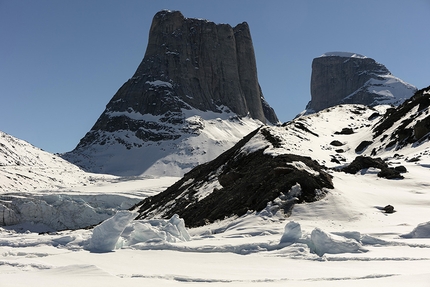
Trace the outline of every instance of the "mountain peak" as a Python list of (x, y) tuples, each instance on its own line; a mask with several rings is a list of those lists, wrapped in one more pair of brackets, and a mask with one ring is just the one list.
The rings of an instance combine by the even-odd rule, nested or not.
[[(205, 127), (211, 125), (204, 122), (219, 119), (237, 119), (225, 124), (225, 129), (230, 130), (234, 140), (241, 138), (250, 131), (247, 124), (239, 123), (244, 119), (249, 119), (253, 129), (268, 122), (275, 124), (279, 122), (274, 111), (265, 101), (258, 81), (255, 56), (249, 26), (244, 22), (233, 28), (227, 24), (218, 24), (205, 20), (185, 17), (178, 11), (162, 10), (155, 15), (150, 29), (147, 49), (144, 57), (133, 76), (120, 88), (107, 105), (105, 110), (91, 129), (72, 152), (65, 155), (67, 159), (92, 171), (114, 172), (107, 167), (112, 157), (118, 157), (118, 150), (112, 146), (121, 145), (132, 152), (124, 152), (120, 158), (131, 156), (134, 160), (137, 155), (146, 153), (144, 146), (169, 142), (171, 146), (178, 147), (192, 135), (201, 134)], [(201, 142), (201, 150), (214, 149)], [(114, 161), (111, 165), (115, 168), (119, 161)], [(156, 161), (151, 150), (151, 161)], [(224, 150), (234, 144), (229, 142)], [(185, 149), (195, 150), (193, 146)], [(167, 149), (159, 147), (163, 152)]]

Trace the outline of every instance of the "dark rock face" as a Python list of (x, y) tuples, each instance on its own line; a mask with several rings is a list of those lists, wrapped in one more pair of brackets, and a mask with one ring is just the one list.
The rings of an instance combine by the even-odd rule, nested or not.
[[(219, 111), (218, 106), (225, 105), (240, 116), (250, 115), (254, 118), (265, 122), (265, 116), (262, 105), (262, 95), (258, 84), (255, 57), (249, 28), (246, 22), (233, 27), (224, 23), (219, 25), (209, 21), (185, 18), (180, 12), (161, 11), (155, 15), (151, 26), (147, 50), (143, 61), (138, 68), (127, 90), (132, 93), (137, 87), (139, 100), (134, 102), (142, 102), (142, 98), (152, 98), (141, 93), (146, 89), (147, 82), (162, 81), (171, 84), (172, 96), (176, 96), (186, 104), (201, 110)], [(153, 109), (147, 110), (141, 105), (136, 111), (142, 113), (163, 114), (168, 111), (172, 111), (171, 107), (164, 107), (157, 105), (148, 105)], [(131, 95), (117, 94), (112, 100), (122, 99)], [(269, 118), (274, 118), (272, 113)]]
[(381, 104), (389, 104), (398, 105), (411, 96), (416, 90), (416, 88), (391, 75), (390, 71), (383, 65), (370, 58), (360, 55), (345, 53), (329, 53), (314, 59), (312, 63), (311, 90), (311, 100), (307, 106), (307, 110), (311, 110), (316, 112), (329, 107), (344, 103), (351, 104), (362, 104), (370, 106)]
[[(289, 213), (295, 203), (310, 202), (324, 198), (326, 188), (333, 188), (331, 177), (325, 172), (324, 168), (310, 158), (291, 154), (283, 154), (275, 156), (264, 154), (264, 148), (251, 153), (241, 152), (242, 147), (258, 133), (262, 134), (269, 145), (275, 146), (279, 144), (268, 128), (263, 128), (248, 135), (233, 147), (212, 161), (196, 167), (188, 173), (179, 181), (160, 194), (151, 197), (144, 200), (136, 206), (140, 214), (137, 218), (149, 218), (161, 216), (167, 218), (176, 213), (183, 218), (189, 227), (199, 226), (234, 215), (241, 216), (250, 210), (261, 211), (272, 201), (278, 202), (276, 208), (284, 210), (285, 214)], [(299, 162), (316, 172), (312, 174), (293, 164)], [(296, 183), (300, 184), (300, 193), (292, 192)], [(209, 194), (201, 199), (202, 191)]]
[[(225, 106), (233, 112), (240, 116), (250, 116), (266, 124), (266, 119), (273, 124), (278, 122), (276, 115), (264, 99), (258, 82), (255, 57), (249, 28), (247, 23), (240, 24), (233, 28), (227, 24), (217, 24), (205, 20), (186, 18), (178, 11), (162, 11), (155, 14), (150, 30), (147, 49), (143, 60), (132, 77), (121, 87), (108, 104), (105, 110), (92, 129), (92, 131), (102, 130), (111, 131), (123, 129), (138, 131), (142, 125), (129, 117), (125, 116), (112, 117), (112, 113), (133, 113), (157, 115), (162, 115), (161, 123), (145, 122), (142, 126), (145, 130), (158, 129), (166, 129), (166, 138), (174, 138), (180, 135), (170, 133), (166, 125), (183, 123), (183, 116), (180, 110), (193, 108), (204, 111), (222, 112), (221, 106)], [(142, 139), (153, 140), (150, 132), (140, 132), (137, 136)], [(90, 141), (88, 137), (82, 140), (82, 145)]]

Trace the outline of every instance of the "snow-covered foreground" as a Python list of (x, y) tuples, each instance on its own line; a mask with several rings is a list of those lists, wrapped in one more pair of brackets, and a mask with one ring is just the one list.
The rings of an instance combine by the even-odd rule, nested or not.
[[(180, 219), (175, 217), (170, 220), (132, 221), (133, 213), (124, 211), (92, 230), (65, 231), (41, 234), (29, 232), (19, 233), (17, 227), (0, 228), (0, 286), (119, 286), (197, 286), (208, 283), (212, 286), (312, 286), (430, 286), (430, 219), (430, 191), (429, 164), (423, 160), (417, 163), (401, 162), (408, 170), (403, 180), (388, 180), (377, 177), (375, 170), (369, 170), (353, 175), (332, 171), (335, 190), (330, 190), (326, 198), (320, 201), (295, 206), (291, 217), (285, 219), (280, 213), (272, 214), (269, 206), (260, 213), (250, 212), (241, 218), (231, 218), (202, 227), (185, 230)], [(145, 179), (139, 178), (122, 182), (106, 181), (90, 186), (75, 189), (75, 193), (115, 194), (130, 198), (141, 198), (162, 190), (176, 178)], [(389, 215), (380, 209), (389, 204), (393, 205), (396, 212)], [(51, 192), (63, 193), (63, 189)]]

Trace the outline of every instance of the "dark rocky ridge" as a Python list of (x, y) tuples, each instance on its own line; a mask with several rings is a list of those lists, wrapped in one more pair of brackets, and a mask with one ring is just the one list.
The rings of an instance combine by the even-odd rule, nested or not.
[[(373, 129), (373, 140), (381, 136), (385, 149), (393, 149), (398, 150), (409, 144), (417, 146), (430, 139), (430, 86), (416, 92), (411, 98), (395, 109), (389, 109), (381, 120)], [(394, 130), (389, 130), (394, 127)], [(378, 150), (373, 151), (378, 153)]]
[[(155, 15), (150, 29), (147, 49), (144, 58), (134, 74), (118, 91), (107, 105), (105, 110), (88, 134), (81, 140), (78, 147), (92, 144), (97, 136), (97, 131), (107, 131), (111, 132), (122, 129), (135, 131), (137, 137), (143, 140), (157, 140), (177, 138), (181, 135), (172, 133), (165, 124), (183, 124), (184, 120), (181, 110), (194, 108), (203, 111), (222, 112), (220, 106), (225, 106), (239, 116), (249, 116), (264, 122), (278, 123), (278, 120), (274, 111), (265, 101), (258, 82), (256, 64), (252, 41), (248, 24), (245, 22), (233, 28), (227, 24), (217, 24), (205, 20), (186, 18), (178, 11), (161, 11)], [(127, 116), (128, 113), (148, 114), (162, 116), (159, 122), (139, 122)], [(163, 134), (154, 136), (152, 130), (164, 130)], [(113, 113), (125, 113), (120, 116), (112, 116)]]
[[(305, 109), (316, 112), (335, 105), (342, 104), (361, 104), (372, 106), (382, 104), (389, 104), (398, 105), (414, 94), (416, 88), (391, 75), (391, 72), (383, 65), (370, 58), (354, 54), (339, 52), (341, 53), (330, 53), (314, 59), (312, 63), (311, 88), (311, 100)], [(385, 89), (395, 97), (386, 96), (388, 94), (380, 91)], [(387, 82), (388, 76), (391, 82)]]
[[(161, 193), (143, 200), (132, 209), (138, 209), (140, 214), (138, 218), (149, 218), (161, 216), (169, 219), (173, 214), (177, 214), (185, 220), (187, 226), (194, 227), (235, 215), (240, 216), (251, 210), (260, 211), (277, 198), (281, 198), (274, 208), (284, 210), (285, 214), (290, 213), (294, 203), (309, 202), (321, 199), (325, 194), (325, 188), (333, 188), (331, 178), (317, 162), (308, 157), (291, 154), (283, 154), (276, 156), (264, 154), (264, 148), (251, 153), (241, 152), (242, 147), (258, 133), (264, 136), (268, 146), (279, 146), (279, 139), (272, 135), (269, 127), (265, 127), (251, 133), (234, 146), (212, 161), (202, 165), (197, 166), (176, 183)], [(317, 176), (288, 163), (301, 162), (316, 172)], [(199, 200), (199, 193), (208, 188), (212, 183), (214, 187), (205, 198)], [(301, 194), (292, 194), (291, 189), (297, 182), (301, 187)], [(220, 185), (215, 185), (217, 180)]]

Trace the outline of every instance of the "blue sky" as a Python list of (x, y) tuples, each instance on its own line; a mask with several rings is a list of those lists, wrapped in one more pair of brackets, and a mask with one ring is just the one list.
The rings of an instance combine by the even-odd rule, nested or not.
[(49, 0), (0, 0), (0, 130), (27, 141), (38, 147), (51, 152), (65, 152), (73, 149), (98, 118), (108, 102), (124, 82), (132, 76), (144, 56), (151, 21), (155, 13), (163, 9), (180, 10), (185, 17), (206, 19), (218, 23), (227, 23), (233, 26), (246, 20), (250, 26), (256, 55), (259, 81), (266, 99), (274, 108), (281, 121), (287, 121), (303, 110), (310, 99), (310, 80), (312, 59), (328, 51), (347, 51), (366, 55), (385, 65), (394, 75), (419, 88), (430, 86), (430, 33), (429, 26), (430, 0), (363, 0), (357, 1), (339, 0), (335, 1), (309, 0), (292, 1), (286, 0), (218, 0), (214, 1), (194, 0), (173, 1), (155, 0), (138, 1), (84, 0), (63, 1)]

